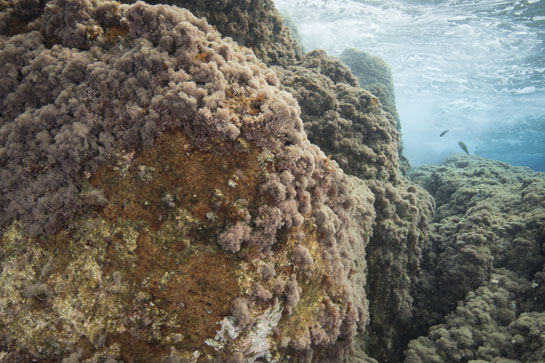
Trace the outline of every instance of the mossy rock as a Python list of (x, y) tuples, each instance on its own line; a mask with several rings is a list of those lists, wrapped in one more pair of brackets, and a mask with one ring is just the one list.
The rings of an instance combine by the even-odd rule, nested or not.
[(340, 56), (340, 58), (345, 64), (349, 66), (352, 72), (358, 79), (361, 87), (368, 90), (373, 94), (379, 98), (384, 110), (390, 113), (397, 120), (397, 129), (401, 130), (400, 119), (395, 104), (395, 100), (394, 85), (390, 66), (380, 57), (354, 48), (350, 48), (344, 50)]

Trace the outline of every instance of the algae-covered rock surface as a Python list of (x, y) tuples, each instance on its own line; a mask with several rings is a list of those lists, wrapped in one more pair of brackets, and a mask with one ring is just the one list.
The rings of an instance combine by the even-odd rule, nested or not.
[(406, 362), (508, 361), (515, 362), (536, 362), (545, 360), (544, 298), (545, 294), (544, 266), (545, 260), (545, 175), (523, 167), (514, 167), (498, 161), (459, 155), (449, 158), (443, 165), (422, 167), (412, 172), (411, 179), (425, 187), (435, 198), (437, 205), (436, 213), (425, 243), (417, 305), (419, 309), (419, 329), (414, 334), (424, 336), (412, 341), (408, 346)]
[(328, 56), (323, 50), (315, 50), (305, 55), (300, 63), (285, 68), (273, 67), (279, 77), (281, 87), (294, 95), (297, 99), (302, 111), (302, 119), (310, 141), (314, 143), (334, 159), (346, 173), (365, 179), (376, 179), (384, 181), (396, 180), (399, 162), (398, 151), (400, 136), (396, 129), (395, 121), (390, 115), (383, 111), (378, 98), (358, 86), (358, 82), (347, 67), (337, 58)]
[(545, 176), (530, 170), (472, 156), (454, 156), (441, 165), (418, 168), (406, 178), (398, 122), (385, 95), (393, 94), (388, 67), (371, 55), (355, 53), (354, 73), (338, 59), (318, 50), (303, 55), (270, 1), (169, 1), (177, 6), (90, 0), (11, 0), (0, 3), (0, 220), (0, 362), (400, 362), (537, 362), (545, 360), (545, 250)]
[(168, 6), (124, 5), (115, 2), (60, 0), (46, 3), (14, 1), (3, 7), (0, 55), (3, 75), (0, 128), (1, 200), (4, 212), (1, 219), (0, 342), (3, 361), (156, 361), (191, 362), (276, 360), (281, 361), (336, 361), (344, 359), (357, 331), (363, 330), (369, 318), (365, 293), (365, 248), (374, 221), (373, 195), (364, 183), (343, 173), (335, 163), (307, 140), (295, 98), (279, 89), (277, 78), (250, 50), (222, 37), (212, 26), (183, 9)]
[(434, 201), (423, 188), (407, 180), (400, 171), (400, 135), (396, 128), (396, 121), (382, 106), (377, 97), (360, 87), (351, 70), (337, 58), (328, 56), (324, 51), (316, 50), (306, 54), (300, 62), (286, 68), (274, 67), (283, 88), (293, 94), (301, 107), (302, 119), (310, 140), (336, 160), (346, 173), (359, 177), (369, 188), (373, 194), (376, 217), (367, 251), (368, 283), (366, 288), (370, 301), (369, 308), (371, 317), (369, 326), (355, 349), (361, 348), (381, 362), (398, 361), (401, 357), (408, 339), (406, 333), (410, 326), (414, 312), (413, 301), (418, 276), (423, 241), (434, 211)]
[[(380, 57), (355, 48), (344, 49), (339, 58), (350, 68), (352, 72), (358, 79), (361, 87), (369, 91), (378, 98), (384, 110), (394, 117), (396, 121), (396, 130), (401, 131), (401, 121), (396, 107), (394, 85), (391, 69), (389, 65)], [(399, 148), (400, 169), (405, 176), (410, 168), (409, 160), (403, 154), (403, 145), (400, 141)]]
[[(302, 58), (302, 47), (276, 8), (272, 0), (185, 0), (149, 0), (149, 4), (166, 4), (173, 5), (190, 10), (195, 16), (206, 18), (209, 24), (213, 25), (225, 37), (230, 37), (238, 43), (253, 50), (257, 57), (267, 64), (286, 66)], [(125, 0), (121, 2), (133, 3), (135, 0)]]
[(363, 51), (354, 48), (350, 48), (343, 51), (339, 58), (350, 68), (352, 72), (358, 79), (361, 87), (368, 90), (373, 94), (379, 98), (384, 110), (390, 113), (396, 120), (396, 124), (398, 131), (401, 127), (400, 118), (395, 105), (395, 97), (394, 84), (390, 66), (381, 58)]
[[(52, 2), (12, 1), (5, 3), (1, 17), (3, 74), (1, 131), (2, 193), (2, 235), (3, 293), (2, 348), (8, 361), (32, 359), (219, 361), (340, 361), (356, 357), (354, 339), (357, 333), (363, 333), (368, 322), (365, 246), (371, 238), (379, 248), (373, 249), (370, 270), (376, 319), (370, 331), (379, 332), (384, 322), (393, 322), (395, 327), (376, 336), (393, 340), (399, 329), (392, 318), (401, 309), (406, 322), (412, 301), (408, 294), (413, 283), (405, 268), (418, 269), (419, 246), (433, 204), (423, 191), (407, 182), (398, 171), (399, 136), (393, 118), (383, 111), (376, 97), (358, 87), (357, 80), (344, 64), (322, 52), (312, 52), (291, 68), (270, 70), (248, 49), (219, 35), (212, 26), (185, 10), (168, 6), (122, 5), (114, 2), (61, 0)], [(321, 91), (332, 103), (321, 111), (303, 98), (306, 87), (311, 98)], [(252, 48), (266, 61), (271, 61), (258, 47), (269, 49), (266, 38)], [(327, 154), (309, 142), (303, 127), (318, 138), (313, 139)], [(395, 256), (399, 257), (395, 269), (380, 271)], [(334, 133), (321, 130), (325, 115)], [(381, 304), (389, 305), (388, 312), (379, 313)], [(243, 27), (239, 34), (243, 39), (249, 28)], [(278, 87), (294, 91), (295, 98)], [(344, 175), (337, 162), (351, 175)]]

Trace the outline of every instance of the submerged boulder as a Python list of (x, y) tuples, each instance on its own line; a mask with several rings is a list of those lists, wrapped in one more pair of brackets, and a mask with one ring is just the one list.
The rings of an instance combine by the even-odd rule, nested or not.
[[(352, 72), (358, 79), (361, 87), (369, 91), (379, 99), (383, 109), (395, 118), (396, 122), (396, 129), (401, 132), (401, 121), (396, 106), (395, 99), (394, 84), (390, 66), (380, 57), (368, 53), (354, 48), (344, 49), (339, 58), (350, 68)], [(400, 169), (405, 176), (411, 167), (409, 161), (403, 154), (403, 145), (400, 140), (398, 149), (400, 162)]]
[(127, 5), (105, 1), (58, 0), (49, 2), (11, 1), (0, 16), (0, 72), (4, 80), (0, 92), (0, 200), (5, 212), (0, 219), (0, 307), (0, 346), (7, 361), (42, 360), (195, 361), (313, 360), (322, 362), (343, 360), (357, 331), (362, 331), (369, 318), (365, 290), (365, 250), (374, 219), (373, 194), (361, 180), (348, 176), (307, 139), (294, 97), (278, 89), (278, 78), (249, 50), (221, 37), (206, 21), (193, 16), (189, 11), (169, 6)]
[(383, 181), (393, 181), (397, 179), (399, 162), (397, 148), (401, 137), (395, 126), (395, 120), (388, 114), (384, 112), (378, 99), (369, 92), (359, 87), (357, 79), (352, 75), (349, 68), (337, 58), (328, 56), (323, 50), (315, 50), (305, 55), (300, 63), (285, 68), (273, 67), (279, 77), (281, 87), (295, 96), (301, 108), (302, 119), (310, 141), (319, 146), (324, 152), (332, 157), (346, 173), (365, 179), (375, 179)]

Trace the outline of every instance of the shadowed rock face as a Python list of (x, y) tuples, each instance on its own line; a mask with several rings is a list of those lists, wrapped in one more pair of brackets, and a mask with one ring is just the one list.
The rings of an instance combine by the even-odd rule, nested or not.
[(297, 103), (291, 95), (278, 89), (278, 78), (246, 48), (223, 38), (209, 25), (186, 10), (166, 6), (126, 5), (108, 2), (58, 0), (46, 4), (13, 2), (2, 12), (0, 31), (3, 84), (1, 89), (0, 150), (2, 194), (1, 246), (0, 344), (8, 361), (78, 359), (135, 361), (251, 361), (257, 359), (336, 361), (344, 358), (355, 335), (368, 322), (364, 253), (374, 218), (373, 195), (361, 180), (346, 175), (306, 138)]
[(394, 84), (390, 66), (384, 62), (382, 58), (370, 54), (353, 48), (344, 50), (340, 58), (351, 70), (354, 75), (358, 78), (360, 86), (378, 97), (385, 111), (390, 113), (396, 119), (396, 129), (401, 130), (401, 122), (395, 104), (395, 99)]
[(400, 139), (394, 118), (384, 110), (376, 97), (358, 86), (358, 82), (347, 67), (335, 57), (329, 57), (323, 51), (317, 50), (305, 55), (300, 63), (286, 68), (274, 67), (283, 88), (293, 94), (301, 107), (301, 116), (310, 140), (336, 160), (346, 173), (357, 176), (369, 187), (375, 198), (374, 207), (376, 217), (367, 251), (368, 276), (366, 289), (370, 301), (369, 310), (372, 318), (364, 336), (357, 344), (362, 345), (365, 351), (382, 362), (395, 362), (400, 360), (408, 339), (407, 332), (412, 322), (414, 292), (418, 278), (421, 251), (425, 232), (434, 212), (434, 202), (426, 191), (406, 180), (399, 169), (398, 154)]
[[(384, 62), (382, 58), (354, 48), (344, 50), (340, 56), (340, 58), (351, 70), (353, 74), (357, 77), (362, 88), (368, 90), (378, 98), (384, 110), (392, 115), (396, 121), (396, 129), (401, 132), (401, 121), (396, 107), (395, 100), (394, 84), (390, 66)], [(405, 176), (410, 168), (409, 160), (403, 154), (403, 145), (400, 140), (398, 149), (400, 164), (400, 169)]]
[(310, 141), (316, 144), (327, 154), (337, 161), (342, 169), (349, 174), (365, 179), (378, 179), (384, 181), (396, 181), (398, 170), (398, 148), (400, 136), (395, 127), (395, 120), (388, 114), (383, 111), (377, 98), (367, 91), (360, 88), (357, 80), (339, 59), (327, 56), (324, 51), (316, 50), (305, 55), (302, 61), (296, 65), (285, 68), (275, 67), (282, 87), (296, 97), (302, 110), (302, 119)]
[(545, 209), (545, 175), (522, 167), (514, 167), (501, 162), (459, 155), (448, 159), (443, 165), (422, 167), (413, 172), (411, 179), (425, 187), (435, 198), (437, 205), (436, 215), (425, 244), (422, 265), (423, 269), (417, 301), (421, 325), (414, 335), (419, 335), (432, 325), (428, 334), (410, 342), (406, 362), (434, 361), (455, 362), (474, 359), (490, 361), (505, 358), (515, 361), (542, 361), (545, 357), (543, 349), (543, 329), (545, 285), (544, 275)]

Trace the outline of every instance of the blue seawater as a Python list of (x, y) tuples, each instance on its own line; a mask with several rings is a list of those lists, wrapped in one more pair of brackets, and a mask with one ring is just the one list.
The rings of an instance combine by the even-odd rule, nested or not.
[[(296, 24), (306, 50), (323, 48), (331, 55), (339, 55), (345, 48), (354, 47), (382, 57), (392, 68), (396, 92), (396, 103), (401, 120), (405, 154), (414, 166), (441, 162), (451, 154), (462, 152), (457, 141), (463, 141), (468, 146), (470, 153), (519, 165), (528, 166), (537, 171), (545, 171), (545, 0), (477, 0), (274, 0), (278, 9)], [(451, 130), (441, 139), (439, 134), (446, 129)]]

